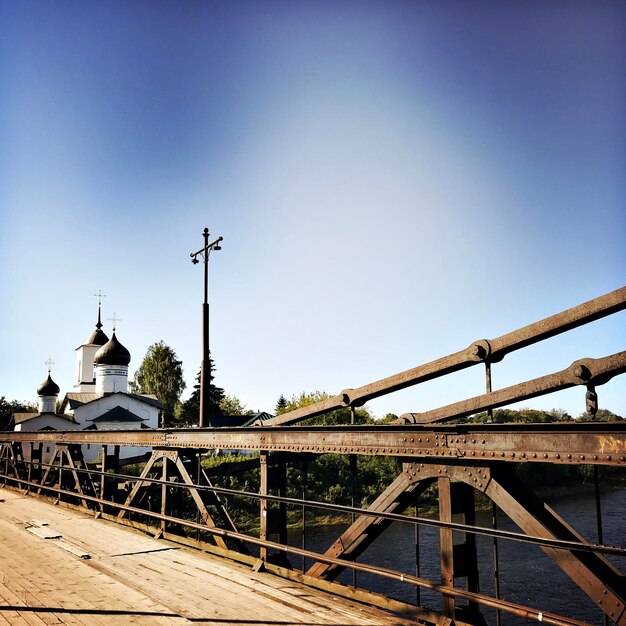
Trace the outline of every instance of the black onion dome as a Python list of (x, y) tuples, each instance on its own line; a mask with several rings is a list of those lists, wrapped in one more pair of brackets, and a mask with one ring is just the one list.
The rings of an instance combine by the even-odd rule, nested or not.
[(109, 340), (108, 336), (100, 329), (98, 327), (92, 334), (89, 338), (87, 342), (89, 344), (101, 346), (104, 346)]
[(49, 373), (47, 379), (40, 384), (37, 389), (38, 396), (56, 396), (60, 393), (60, 388), (51, 378)]
[(99, 306), (98, 315), (98, 319), (96, 324), (96, 328), (89, 338), (87, 342), (89, 344), (103, 346), (109, 341), (108, 336), (100, 329), (102, 328), (100, 307)]
[(111, 338), (111, 339), (96, 352), (94, 363), (100, 365), (122, 365), (127, 366), (131, 359), (130, 353), (117, 339), (114, 331)]

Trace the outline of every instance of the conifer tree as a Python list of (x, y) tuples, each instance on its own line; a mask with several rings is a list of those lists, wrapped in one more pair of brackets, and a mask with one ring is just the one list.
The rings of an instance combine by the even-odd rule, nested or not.
[(286, 399), (282, 393), (281, 394), (276, 404), (275, 411), (276, 415), (279, 415), (287, 411), (288, 405), (288, 403)]
[[(200, 405), (200, 387), (201, 371), (197, 371), (196, 382), (194, 386), (194, 390), (188, 400), (183, 403), (179, 415), (178, 420), (187, 424), (197, 424), (199, 419)], [(223, 416), (224, 414), (221, 404), (225, 397), (225, 393), (223, 388), (218, 387), (213, 383), (215, 367), (213, 360), (209, 353), (209, 365), (210, 379), (208, 403), (210, 416)]]

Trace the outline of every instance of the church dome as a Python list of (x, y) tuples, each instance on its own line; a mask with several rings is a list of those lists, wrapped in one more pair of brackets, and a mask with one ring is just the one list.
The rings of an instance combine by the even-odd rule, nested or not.
[(98, 315), (98, 319), (96, 324), (96, 328), (88, 339), (87, 344), (97, 345), (100, 346), (104, 346), (109, 340), (108, 336), (100, 329), (102, 328), (100, 307), (99, 305)]
[(37, 389), (38, 396), (58, 396), (60, 391), (60, 387), (52, 380), (49, 373), (47, 379), (40, 384)]
[(100, 346), (104, 346), (109, 340), (108, 336), (98, 327), (91, 335), (88, 340), (87, 344), (97, 345)]
[(94, 361), (95, 365), (119, 365), (128, 366), (131, 359), (131, 356), (128, 350), (118, 341), (114, 331), (110, 340), (99, 349), (96, 353)]

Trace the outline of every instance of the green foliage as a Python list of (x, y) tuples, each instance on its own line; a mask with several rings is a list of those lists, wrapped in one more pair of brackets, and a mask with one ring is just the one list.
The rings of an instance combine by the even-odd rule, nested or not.
[[(510, 423), (514, 422), (537, 423), (548, 423), (566, 421), (571, 421), (572, 417), (565, 411), (561, 409), (553, 409), (549, 411), (530, 409), (512, 410), (514, 409), (496, 409), (493, 413), (493, 423)], [(489, 422), (487, 412), (482, 412), (471, 417), (466, 421), (474, 423), (484, 423)]]
[(37, 412), (35, 405), (27, 403), (23, 403), (13, 400), (9, 401), (3, 395), (0, 399), (0, 431), (5, 431), (10, 430), (10, 423), (13, 412)]
[[(196, 383), (194, 386), (194, 390), (188, 400), (183, 403), (180, 409), (178, 420), (181, 424), (198, 424), (200, 409), (200, 389), (201, 371), (199, 371), (196, 377)], [(209, 414), (212, 416), (222, 416), (225, 414), (220, 404), (224, 401), (225, 395), (223, 388), (218, 387), (213, 383), (214, 377), (215, 367), (213, 359), (209, 356), (209, 372), (210, 378), (208, 403), (209, 407)]]
[(590, 413), (586, 412), (581, 413), (576, 419), (576, 421), (582, 421), (580, 422), (589, 421), (609, 422), (618, 421), (623, 421), (625, 418), (616, 414), (609, 410), (605, 409), (599, 409), (594, 417)]
[(276, 415), (280, 415), (284, 413), (288, 410), (288, 403), (284, 395), (282, 394), (281, 394), (277, 402), (275, 409), (275, 413)]
[(175, 418), (175, 410), (182, 392), (186, 386), (183, 377), (182, 362), (178, 360), (175, 352), (162, 341), (150, 346), (139, 368), (135, 374), (134, 379), (129, 385), (131, 392), (136, 393), (154, 394), (163, 406), (163, 422), (165, 426), (171, 425)]
[[(351, 412), (349, 408), (342, 408), (311, 418), (301, 421), (301, 425), (346, 425), (351, 423)], [(283, 412), (288, 412), (333, 397), (326, 392), (316, 391), (310, 393), (302, 392), (298, 395), (293, 395)], [(355, 424), (373, 424), (374, 420), (372, 414), (365, 408), (363, 407), (355, 410)]]
[(224, 416), (250, 415), (254, 412), (248, 408), (242, 403), (240, 399), (235, 396), (225, 395), (220, 403), (220, 408)]
[[(543, 423), (564, 422), (573, 421), (573, 417), (564, 410), (554, 408), (548, 411), (529, 409), (514, 410), (512, 409), (498, 409), (493, 412), (493, 423), (499, 423), (523, 422), (530, 423)], [(595, 421), (605, 422), (614, 421), (621, 421), (626, 419), (606, 409), (599, 409), (595, 417)], [(469, 422), (484, 423), (488, 421), (487, 413), (483, 412), (470, 417), (467, 421)], [(593, 415), (583, 411), (576, 419), (576, 421), (594, 421)]]

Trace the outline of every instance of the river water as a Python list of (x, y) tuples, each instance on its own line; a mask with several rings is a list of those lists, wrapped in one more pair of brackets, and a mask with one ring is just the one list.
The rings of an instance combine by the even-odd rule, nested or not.
[[(523, 604), (545, 612), (552, 612), (600, 626), (603, 622), (602, 614), (593, 602), (535, 545), (499, 540), (500, 598)], [(404, 573), (416, 574), (415, 530), (412, 524), (394, 523), (358, 558), (360, 562), (383, 566)], [(590, 542), (597, 542), (595, 500), (593, 493), (547, 500), (550, 506)], [(605, 493), (602, 497), (604, 544), (626, 547), (626, 490)], [(421, 526), (420, 531), (420, 576), (438, 582), (440, 578), (439, 547), (439, 529)], [(409, 603), (416, 603), (416, 591), (415, 586), (367, 574), (357, 573), (357, 585)], [(480, 591), (487, 595), (494, 596), (493, 561), (493, 538), (478, 536), (477, 541), (480, 575)], [(322, 553), (340, 534), (346, 526), (307, 527), (306, 548)], [(421, 606), (441, 611), (440, 595), (421, 589)], [(517, 527), (499, 512), (498, 529), (518, 531)], [(502, 623), (508, 626), (523, 623), (527, 621), (502, 612)], [(478, 526), (491, 527), (491, 513), (478, 513), (476, 522)], [(489, 624), (495, 624), (495, 610), (486, 607), (482, 610)], [(611, 560), (622, 572), (626, 571), (626, 559), (619, 557)], [(344, 572), (338, 581), (352, 585), (352, 572)], [(299, 545), (300, 539), (297, 530), (290, 539), (294, 545)]]

